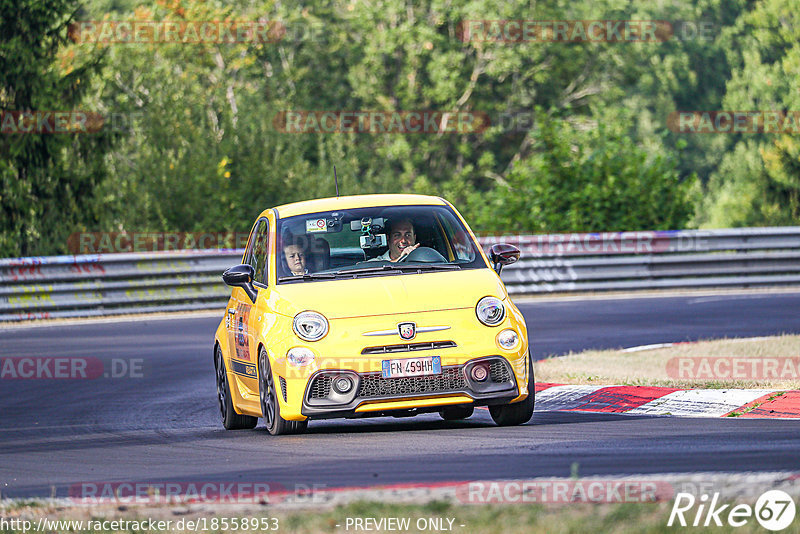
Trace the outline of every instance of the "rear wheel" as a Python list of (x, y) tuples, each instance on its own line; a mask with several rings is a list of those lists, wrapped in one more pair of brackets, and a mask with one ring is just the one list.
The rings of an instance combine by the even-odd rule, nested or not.
[(439, 413), (442, 419), (449, 421), (466, 419), (473, 415), (474, 411), (474, 405), (456, 405), (454, 406), (447, 406), (440, 409)]
[(301, 433), (305, 431), (308, 423), (307, 420), (303, 421), (291, 421), (283, 419), (280, 414), (280, 407), (277, 395), (277, 391), (272, 374), (268, 356), (263, 346), (259, 352), (259, 392), (263, 417), (267, 431), (272, 435), (277, 435)]
[(512, 426), (524, 424), (530, 420), (534, 411), (534, 377), (533, 373), (532, 360), (529, 355), (528, 384), (528, 395), (526, 399), (520, 402), (512, 404), (489, 406), (490, 414), (495, 423), (500, 426)]
[(216, 376), (218, 399), (223, 425), (226, 430), (251, 429), (257, 425), (258, 418), (250, 416), (237, 414), (233, 406), (231, 392), (227, 378), (227, 374), (220, 347), (218, 345), (215, 350), (215, 364)]

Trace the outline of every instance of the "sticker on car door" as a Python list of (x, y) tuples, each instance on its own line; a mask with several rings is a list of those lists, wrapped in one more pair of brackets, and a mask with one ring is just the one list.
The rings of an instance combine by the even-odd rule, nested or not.
[(235, 341), (236, 358), (242, 360), (251, 361), (249, 344), (248, 327), (248, 322), (251, 306), (240, 303), (237, 307), (237, 312), (235, 318), (235, 331), (234, 335)]

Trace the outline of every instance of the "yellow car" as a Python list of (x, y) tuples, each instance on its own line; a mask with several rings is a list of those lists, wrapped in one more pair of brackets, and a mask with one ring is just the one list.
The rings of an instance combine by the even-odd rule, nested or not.
[(521, 425), (531, 418), (534, 406), (533, 373), (524, 318), (509, 298), (499, 274), (501, 268), (519, 259), (519, 250), (510, 245), (494, 244), (488, 259), (460, 214), (443, 198), (415, 195), (363, 195), (312, 200), (279, 206), (262, 212), (253, 226), (241, 264), (228, 269), (222, 279), (233, 288), (226, 312), (216, 331), (214, 353), (219, 404), (225, 429), (254, 428), (260, 416), (272, 435), (303, 432), (311, 419), (412, 415), (436, 411), (446, 420), (469, 418), (476, 406), (486, 405), (498, 425)]

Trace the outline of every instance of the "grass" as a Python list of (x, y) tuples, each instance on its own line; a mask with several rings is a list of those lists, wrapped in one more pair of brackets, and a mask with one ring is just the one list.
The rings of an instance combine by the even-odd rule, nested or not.
[[(581, 384), (655, 386), (682, 388), (753, 389), (796, 390), (800, 388), (800, 335), (783, 335), (755, 340), (727, 339), (675, 345), (671, 347), (633, 352), (624, 352), (620, 350), (588, 351), (549, 358), (534, 363), (535, 381), (566, 384)], [(668, 372), (668, 362), (674, 358), (704, 358), (728, 357), (741, 358), (794, 358), (796, 373), (770, 378), (727, 379), (689, 378)]]
[[(247, 514), (251, 517), (269, 517), (278, 519), (278, 531), (300, 534), (313, 533), (341, 533), (358, 531), (352, 525), (347, 529), (347, 518), (408, 518), (411, 526), (406, 532), (441, 532), (442, 530), (417, 529), (417, 520), (433, 519), (441, 521), (444, 526), (449, 526), (448, 519), (452, 519), (452, 532), (457, 534), (544, 533), (573, 533), (596, 532), (631, 533), (660, 533), (675, 532), (680, 526), (667, 527), (672, 506), (672, 502), (609, 504), (570, 504), (552, 505), (530, 504), (480, 505), (458, 505), (443, 501), (433, 501), (423, 504), (391, 504), (368, 501), (360, 501), (329, 509), (286, 512)], [(764, 532), (752, 517), (744, 527), (733, 529), (729, 527), (692, 528), (692, 532), (729, 532), (734, 530), (738, 533)], [(92, 513), (92, 520), (124, 518), (130, 520), (147, 519), (126, 513), (117, 512), (109, 516)], [(109, 534), (105, 532), (90, 529), (81, 532), (87, 534)], [(0, 530), (4, 533), (22, 533), (18, 530)], [(209, 521), (218, 514), (205, 513)], [(132, 534), (145, 531), (130, 530)], [(389, 530), (371, 530), (375, 532), (386, 532)], [(177, 521), (179, 516), (172, 516), (173, 521)], [(235, 532), (253, 532), (243, 530)]]
[(752, 411), (757, 408), (763, 404), (770, 402), (784, 395), (786, 392), (780, 392), (775, 394), (768, 397), (765, 401), (761, 402), (755, 403), (745, 408), (740, 411), (734, 411), (728, 414), (727, 417), (738, 417)]

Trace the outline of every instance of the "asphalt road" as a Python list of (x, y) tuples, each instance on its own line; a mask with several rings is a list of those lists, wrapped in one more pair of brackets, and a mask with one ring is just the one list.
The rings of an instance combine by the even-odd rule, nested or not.
[(779, 293), (702, 296), (684, 296), (663, 298), (642, 298), (619, 300), (590, 300), (578, 301), (530, 302), (519, 305), (526, 318), (535, 359), (589, 349), (612, 349), (659, 343), (690, 341), (728, 337), (752, 337), (800, 332), (800, 293)]
[[(0, 490), (4, 496), (66, 495), (71, 485), (86, 482), (230, 482), (245, 481), (342, 486), (458, 480), (568, 476), (576, 462), (581, 475), (651, 474), (672, 472), (796, 470), (800, 438), (800, 421), (667, 418), (549, 412), (537, 412), (528, 426), (496, 428), (484, 409), (465, 422), (448, 423), (431, 414), (414, 418), (314, 421), (305, 436), (270, 437), (261, 426), (251, 431), (225, 432), (219, 423), (210, 346), (216, 318), (192, 317), (178, 319), (51, 326), (0, 331), (0, 358), (20, 356), (77, 356), (97, 358), (109, 366), (111, 359), (142, 359), (141, 378), (97, 378), (93, 380), (0, 380)], [(606, 348), (717, 337), (747, 337), (800, 331), (800, 293), (548, 302), (527, 302), (520, 306), (526, 316), (536, 357), (589, 348)]]

